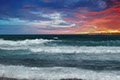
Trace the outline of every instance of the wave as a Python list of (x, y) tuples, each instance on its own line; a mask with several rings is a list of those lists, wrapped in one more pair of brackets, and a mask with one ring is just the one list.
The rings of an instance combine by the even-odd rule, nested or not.
[(6, 40), (0, 39), (0, 46), (6, 45), (7, 46), (24, 46), (36, 44), (40, 44), (53, 41), (54, 40), (41, 39), (36, 39), (30, 40), (28, 39), (20, 41), (16, 41)]
[(36, 48), (31, 48), (29, 49), (33, 52), (37, 52), (35, 53), (40, 52), (54, 53), (102, 53), (100, 54), (105, 53), (120, 53), (120, 47), (102, 47), (104, 46), (98, 47), (88, 47), (84, 46), (82, 47), (68, 46), (59, 46), (55, 47), (50, 47)]
[(78, 54), (81, 53), (92, 53), (97, 54), (112, 53), (120, 53), (120, 47), (111, 47), (101, 46), (93, 47), (95, 46), (90, 47), (84, 46), (80, 47), (76, 46), (56, 46), (52, 47), (51, 45), (51, 47), (45, 46), (42, 46), (38, 47), (12, 47), (4, 48), (6, 47), (2, 48), (4, 47), (0, 47), (0, 49), (5, 50), (27, 50), (32, 52), (33, 53), (64, 53), (62, 54), (67, 53), (75, 53), (73, 54), (78, 53)]
[(67, 46), (71, 45), (84, 46), (120, 46), (120, 40), (116, 40), (102, 41), (71, 41), (67, 40), (69, 41), (65, 40), (60, 40), (62, 41), (58, 41), (57, 44), (60, 45), (69, 45)]
[(119, 40), (115, 40), (114, 42), (114, 40), (106, 41), (79, 41), (65, 40), (54, 40), (50, 39), (52, 40), (44, 39), (40, 38), (42, 39), (33, 39), (19, 40), (18, 41), (8, 40), (0, 39), (0, 46), (27, 46), (32, 45), (43, 44), (48, 42), (52, 42), (53, 43), (49, 45), (51, 46), (52, 45), (56, 45), (71, 46), (120, 46), (120, 41)]
[[(101, 53), (99, 54), (106, 53), (120, 53), (120, 47), (118, 46), (81, 46), (78, 44), (79, 45), (74, 44), (76, 45), (68, 45), (65, 43), (63, 42), (65, 41), (55, 40), (39, 39), (27, 40), (17, 41), (13, 41), (0, 39), (0, 49), (5, 50), (27, 50), (33, 53)], [(60, 42), (65, 44), (63, 45), (58, 45), (61, 43)], [(44, 44), (47, 43), (50, 42), (49, 44)]]
[(3, 75), (6, 77), (21, 79), (27, 79), (31, 80), (33, 79), (40, 80), (38, 79), (53, 80), (59, 80), (63, 78), (75, 78), (89, 80), (120, 80), (120, 76), (117, 74), (120, 74), (120, 71), (104, 71), (98, 72), (90, 70), (86, 70), (78, 68), (66, 67), (45, 67), (47, 68), (39, 67), (32, 67), (18, 66), (8, 65), (10, 66), (5, 65), (1, 65), (0, 63), (0, 76), (4, 76)]

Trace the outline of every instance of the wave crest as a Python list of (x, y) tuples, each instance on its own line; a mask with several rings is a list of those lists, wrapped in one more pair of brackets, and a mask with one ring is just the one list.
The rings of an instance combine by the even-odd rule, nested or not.
[[(63, 45), (59, 45), (61, 41), (57, 40), (57, 44), (54, 40), (40, 39), (27, 40), (19, 41), (13, 41), (0, 39), (0, 49), (5, 50), (28, 50), (32, 52), (33, 53), (102, 53), (100, 54), (105, 53), (120, 53), (120, 47), (114, 46), (77, 46), (69, 45), (69, 46), (65, 44)], [(47, 42), (51, 42), (53, 43), (47, 44), (43, 44), (45, 43), (49, 43)], [(52, 42), (53, 40), (54, 42)]]
[(97, 53), (101, 54), (106, 53), (120, 53), (120, 47), (106, 47), (100, 46), (102, 47), (98, 46), (100, 47), (85, 47), (87, 46), (80, 47), (68, 46), (70, 47), (66, 46), (59, 46), (57, 47), (50, 47), (36, 48), (30, 48), (30, 52), (31, 51), (35, 53), (45, 52), (48, 53)]
[(3, 76), (3, 73), (5, 77), (8, 77), (22, 79), (29, 79), (29, 80), (33, 79), (40, 80), (38, 79), (53, 80), (59, 80), (63, 78), (75, 78), (89, 80), (119, 80), (120, 78), (120, 76), (117, 74), (120, 74), (119, 70), (118, 72), (112, 71), (103, 71), (99, 72), (95, 71), (97, 72), (94, 71), (75, 68), (67, 67), (49, 67), (45, 68), (41, 67), (33, 67), (17, 66), (11, 66), (13, 65), (9, 66), (3, 65), (0, 64), (0, 76)]
[(7, 47), (7, 45), (12, 46), (23, 46), (36, 44), (40, 44), (52, 41), (54, 40), (41, 39), (35, 39), (31, 40), (27, 39), (22, 41), (13, 41), (0, 39), (0, 46), (2, 46), (6, 45)]
[(4, 48), (6, 47), (2, 48), (4, 47), (0, 47), (0, 49), (5, 50), (28, 50), (32, 52), (32, 54), (36, 53), (40, 54), (41, 53), (64, 53), (62, 54), (67, 53), (75, 53), (73, 54), (79, 53), (77, 54), (82, 53), (91, 53), (98, 54), (113, 53), (120, 53), (120, 47), (108, 47), (104, 46), (105, 47), (101, 46), (93, 47), (95, 46), (91, 47), (83, 46), (82, 47), (72, 46), (53, 46), (55, 47), (51, 46), (52, 47), (46, 46), (32, 47), (28, 46), (30, 47), (12, 47)]

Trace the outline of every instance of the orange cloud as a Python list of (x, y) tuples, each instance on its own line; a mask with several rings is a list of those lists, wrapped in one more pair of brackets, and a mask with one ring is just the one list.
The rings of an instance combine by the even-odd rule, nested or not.
[(120, 3), (118, 2), (115, 3), (117, 4), (112, 7), (102, 11), (96, 12), (90, 12), (83, 14), (79, 13), (75, 13), (76, 17), (80, 17), (81, 19), (82, 20), (71, 18), (72, 19), (67, 18), (69, 19), (64, 19), (66, 20), (75, 22), (81, 24), (81, 26), (79, 26), (67, 29), (73, 31), (78, 34), (83, 34), (81, 33), (85, 34), (83, 33), (87, 34), (94, 33), (120, 33)]
[(79, 25), (72, 27), (63, 29), (49, 30), (38, 30), (36, 31), (41, 32), (55, 34), (99, 34), (114, 33), (112, 34), (116, 33), (120, 33), (120, 2), (119, 2), (116, 0), (111, 0), (115, 2), (113, 6), (106, 9), (106, 10), (94, 12), (87, 11), (86, 9), (84, 10), (80, 10), (79, 12), (73, 13), (76, 16), (72, 17), (69, 18), (69, 17), (63, 19), (63, 20), (72, 22), (80, 24), (81, 25)]

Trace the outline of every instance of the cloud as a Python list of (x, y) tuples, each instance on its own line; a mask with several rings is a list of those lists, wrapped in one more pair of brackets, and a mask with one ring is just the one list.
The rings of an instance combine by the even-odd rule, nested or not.
[(34, 26), (38, 27), (41, 26), (39, 27), (43, 26), (46, 26), (46, 29), (48, 25), (49, 26), (55, 28), (64, 28), (73, 27), (77, 25), (74, 23), (69, 22), (59, 19), (54, 19), (56, 20), (48, 21), (41, 21), (34, 23), (36, 22), (32, 23), (31, 22), (32, 26), (36, 27)]
[[(3, 25), (10, 26), (12, 25), (17, 27), (18, 26), (27, 26), (24, 28), (26, 32), (33, 31), (32, 33), (52, 33), (57, 34), (55, 33), (66, 34), (68, 33), (73, 34), (81, 33), (106, 32), (104, 31), (108, 32), (113, 30), (113, 32), (117, 30), (119, 31), (120, 21), (120, 14), (119, 16), (120, 10), (120, 1), (118, 0), (19, 0), (21, 1), (13, 0), (1, 0), (0, 3), (0, 26)], [(23, 27), (20, 28), (23, 29)], [(10, 27), (9, 30), (11, 30)], [(23, 33), (22, 30), (21, 33)]]

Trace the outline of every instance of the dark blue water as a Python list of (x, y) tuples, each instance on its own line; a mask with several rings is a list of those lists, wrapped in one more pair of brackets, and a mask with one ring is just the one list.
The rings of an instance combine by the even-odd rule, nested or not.
[[(31, 69), (36, 67), (37, 68), (41, 69), (42, 68), (49, 68), (49, 69), (57, 67), (58, 68), (67, 68), (67, 69), (71, 68), (70, 70), (66, 71), (66, 73), (70, 71), (75, 68), (75, 69), (82, 70), (97, 72), (102, 72), (102, 74), (106, 74), (103, 72), (107, 71), (117, 73), (117, 75), (115, 78), (115, 80), (119, 80), (120, 63), (120, 35), (1, 35), (0, 38), (0, 64), (2, 67), (0, 67), (0, 72), (4, 66), (5, 70), (3, 71), (5, 74), (5, 71), (7, 76), (6, 67), (10, 67), (10, 69), (17, 69), (9, 66), (15, 66), (13, 67), (20, 66), (25, 66), (23, 67), (28, 69), (25, 71), (31, 71)], [(75, 77), (77, 73), (73, 71), (71, 71), (75, 74), (73, 76)], [(91, 79), (96, 80), (96, 78), (91, 77)], [(57, 70), (49, 71), (48, 69), (48, 72), (52, 72)], [(32, 71), (34, 72), (30, 72), (35, 74), (35, 70)], [(41, 74), (41, 70), (37, 72)], [(101, 78), (97, 80), (105, 80)], [(57, 71), (63, 72), (64, 71), (58, 70)], [(111, 73), (110, 75), (105, 75), (110, 77)], [(12, 73), (17, 73), (15, 72), (14, 72)], [(94, 73), (95, 75), (97, 74), (95, 73)], [(87, 79), (87, 78), (88, 77), (84, 78)]]

